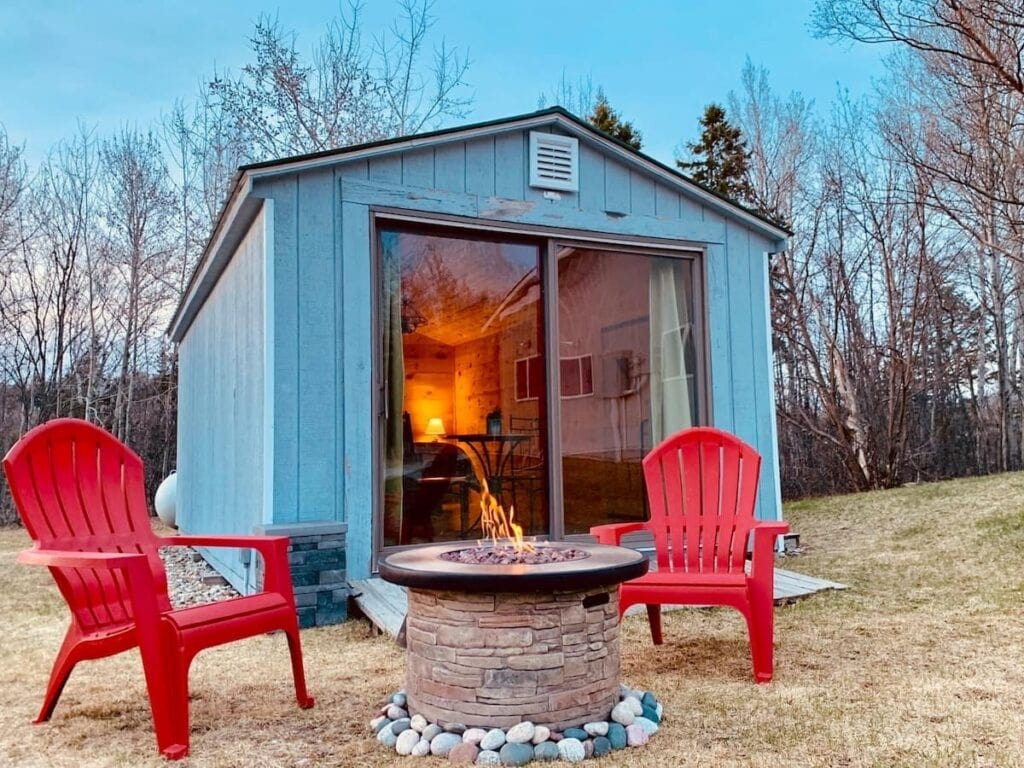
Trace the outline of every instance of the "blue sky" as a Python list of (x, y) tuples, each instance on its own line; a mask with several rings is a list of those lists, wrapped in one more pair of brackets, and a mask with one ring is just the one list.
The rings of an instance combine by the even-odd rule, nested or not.
[[(695, 137), (697, 119), (705, 105), (736, 89), (745, 56), (768, 68), (776, 92), (800, 91), (826, 111), (840, 85), (855, 95), (865, 94), (882, 74), (881, 49), (837, 45), (814, 39), (807, 28), (813, 0), (721, 0), (717, 2), (641, 0), (618, 4), (601, 0), (517, 0), (513, 3), (478, 0), (437, 0), (435, 34), (468, 51), (473, 62), (469, 77), (475, 97), (470, 122), (535, 110), (540, 94), (552, 91), (564, 73), (569, 80), (585, 75), (604, 87), (612, 103), (643, 132), (645, 152), (670, 163), (682, 141)], [(73, 133), (78, 120), (104, 134), (124, 123), (146, 126), (180, 98), (190, 98), (215, 68), (237, 70), (248, 60), (247, 38), (259, 13), (277, 14), (284, 26), (297, 32), (300, 50), (312, 45), (339, 9), (337, 0), (295, 0), (289, 3), (253, 0), (0, 0), (0, 120), (13, 142), (25, 145), (28, 158), (38, 160), (54, 142)], [(397, 12), (393, 0), (368, 0), (363, 18), (367, 33), (382, 29)]]

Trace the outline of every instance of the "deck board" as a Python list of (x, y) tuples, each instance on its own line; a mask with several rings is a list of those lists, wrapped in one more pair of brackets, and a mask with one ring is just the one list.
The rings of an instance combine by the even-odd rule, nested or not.
[(351, 594), (356, 603), (368, 619), (382, 631), (394, 637), (399, 633), (407, 611), (407, 596), (405, 588), (390, 583), (378, 578), (350, 582)]
[[(408, 602), (405, 588), (394, 585), (379, 578), (350, 582), (352, 597), (367, 618), (382, 631), (394, 637), (398, 635), (406, 614)], [(791, 602), (822, 591), (847, 589), (847, 585), (779, 568), (775, 568), (774, 600), (777, 605)], [(646, 610), (641, 604), (627, 610), (627, 616)], [(672, 610), (694, 606), (666, 605), (664, 610)]]

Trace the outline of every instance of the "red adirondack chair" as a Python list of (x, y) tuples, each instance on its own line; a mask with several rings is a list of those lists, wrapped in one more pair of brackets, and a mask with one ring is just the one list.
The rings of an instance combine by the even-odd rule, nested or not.
[[(56, 419), (29, 431), (10, 451), (3, 462), (12, 496), (35, 547), (18, 555), (19, 563), (48, 566), (70, 609), (73, 618), (56, 660), (36, 724), (48, 720), (76, 663), (110, 656), (139, 646), (159, 751), (170, 760), (184, 757), (189, 751), (188, 669), (199, 650), (278, 629), (287, 635), (298, 706), (309, 708), (314, 702), (306, 690), (294, 597), (287, 557), (287, 537), (227, 536), (156, 536), (151, 527), (144, 494), (143, 465), (139, 457), (108, 433), (87, 422), (75, 419)], [(174, 611), (168, 598), (167, 577), (157, 548), (183, 546), (254, 548), (262, 556), (266, 567), (263, 593)]]
[[(604, 525), (590, 528), (600, 543), (617, 545), (626, 533), (647, 530), (653, 534), (658, 569), (622, 585), (619, 604), (620, 616), (633, 604), (646, 604), (653, 643), (662, 644), (661, 604), (720, 605), (734, 607), (747, 621), (756, 682), (769, 682), (773, 673), (773, 553), (776, 537), (788, 531), (788, 523), (756, 521), (754, 512), (761, 457), (753, 448), (727, 432), (705, 427), (682, 430), (666, 439), (642, 460), (651, 515), (647, 522)], [(750, 574), (745, 569), (748, 537), (752, 532), (754, 540)]]

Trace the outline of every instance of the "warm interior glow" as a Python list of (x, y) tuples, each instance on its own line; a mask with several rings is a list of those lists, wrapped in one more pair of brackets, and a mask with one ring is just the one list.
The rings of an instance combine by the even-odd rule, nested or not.
[(517, 552), (535, 552), (535, 547), (530, 543), (523, 540), (523, 528), (514, 522), (514, 507), (511, 507), (507, 515), (497, 499), (489, 491), (486, 481), (484, 481), (480, 499), (481, 513), (481, 527), (485, 536), (491, 539), (492, 545), (496, 547), (500, 544), (508, 544)]
[(431, 417), (428, 421), (425, 431), (425, 435), (438, 436), (446, 434), (447, 430), (445, 428), (443, 421), (440, 417)]

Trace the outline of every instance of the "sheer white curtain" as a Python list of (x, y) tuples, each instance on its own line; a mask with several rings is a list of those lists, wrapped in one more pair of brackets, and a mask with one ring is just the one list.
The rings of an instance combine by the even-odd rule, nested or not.
[(692, 371), (687, 371), (686, 350), (692, 331), (684, 269), (690, 268), (688, 262), (680, 259), (658, 258), (650, 261), (650, 334), (652, 439), (655, 445), (682, 428), (694, 425), (691, 405)]

